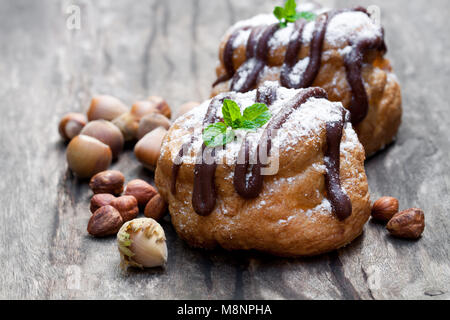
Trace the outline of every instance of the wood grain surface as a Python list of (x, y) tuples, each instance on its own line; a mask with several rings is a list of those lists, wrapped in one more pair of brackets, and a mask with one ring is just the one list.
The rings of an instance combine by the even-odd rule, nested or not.
[[(448, 36), (450, 4), (447, 0), (424, 1), (388, 0), (334, 1), (338, 7), (377, 4), (380, 8), (391, 60), (402, 85), (404, 113), (402, 125), (396, 143), (367, 161), (367, 171), (373, 200), (385, 194), (398, 197), (402, 208), (421, 207), (426, 215), (426, 230), (419, 241), (404, 241), (390, 237), (382, 225), (370, 222), (366, 225), (364, 234), (350, 245), (333, 253), (306, 259), (281, 259), (257, 253), (231, 253), (221, 250), (210, 252), (188, 248), (176, 235), (167, 216), (162, 223), (168, 239), (169, 259), (166, 269), (121, 272), (115, 238), (93, 239), (86, 232), (91, 192), (85, 182), (77, 180), (66, 168), (65, 145), (59, 139), (56, 127), (61, 116), (68, 111), (85, 111), (93, 94), (102, 93), (115, 95), (130, 104), (151, 94), (164, 96), (175, 111), (182, 102), (207, 99), (213, 79), (220, 37), (231, 23), (258, 13), (271, 11), (275, 2), (256, 0), (248, 1), (234, 0), (106, 1), (0, 0), (0, 235), (0, 299), (169, 299), (188, 298), (215, 299), (450, 299), (450, 242), (449, 161), (450, 41)], [(129, 148), (112, 167), (123, 171), (127, 179), (139, 177), (152, 181), (152, 174), (141, 167)], [(67, 9), (73, 3), (81, 8), (81, 30), (71, 30), (66, 27)]]

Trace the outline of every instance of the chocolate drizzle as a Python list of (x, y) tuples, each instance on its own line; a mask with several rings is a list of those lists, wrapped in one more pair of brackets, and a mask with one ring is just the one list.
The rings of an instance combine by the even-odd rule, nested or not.
[(345, 124), (345, 110), (342, 110), (342, 121), (326, 122), (326, 133), (327, 147), (324, 154), (324, 162), (326, 167), (325, 182), (327, 192), (327, 196), (335, 213), (339, 220), (344, 220), (351, 215), (352, 209), (352, 205), (348, 196), (341, 187), (340, 176), (340, 142), (342, 137), (344, 122)]
[[(265, 28), (255, 28), (250, 35), (247, 44), (246, 57), (247, 59), (241, 67), (237, 70), (232, 79), (231, 86), (231, 91), (242, 92), (246, 92), (252, 89), (256, 85), (257, 77), (266, 64), (268, 53), (268, 42), (273, 35), (279, 28), (279, 23), (273, 24)], [(262, 33), (258, 40), (258, 33)]]
[[(210, 151), (208, 162), (205, 162), (203, 158), (206, 148), (205, 144), (202, 144), (201, 153), (197, 156), (201, 158), (196, 163), (194, 169), (194, 186), (192, 198), (192, 204), (195, 211), (200, 215), (208, 215), (213, 210), (215, 205), (216, 195), (214, 180), (216, 165), (214, 159), (215, 153), (215, 149), (207, 150)], [(176, 182), (180, 168), (182, 164), (182, 159), (185, 150), (189, 148), (195, 140), (194, 135), (192, 135), (189, 143), (183, 144), (172, 166), (171, 189), (171, 194), (176, 194)], [(230, 98), (227, 96), (224, 96), (212, 99), (209, 105), (203, 120), (203, 128), (221, 119), (217, 118), (217, 111), (225, 99)]]
[[(323, 45), (328, 24), (338, 14), (350, 11), (357, 11), (368, 14), (364, 8), (358, 7), (353, 9), (337, 10), (321, 14), (316, 18), (312, 39), (310, 45), (309, 60), (305, 70), (301, 76), (298, 82), (294, 82), (289, 76), (298, 61), (298, 55), (302, 46), (302, 35), (306, 21), (298, 20), (294, 26), (294, 32), (287, 47), (285, 59), (280, 72), (280, 84), (289, 88), (304, 88), (312, 86), (320, 69)], [(235, 72), (232, 65), (233, 55), (232, 43), (242, 29), (238, 29), (230, 37), (225, 47), (223, 59), (227, 74), (216, 80), (212, 86), (232, 78), (230, 87), (232, 91), (245, 92), (250, 90), (256, 85), (257, 77), (267, 62), (268, 42), (276, 30), (275, 25), (254, 27), (247, 43), (247, 60)], [(361, 72), (363, 55), (366, 51), (373, 49), (386, 52), (383, 31), (382, 36), (372, 40), (365, 39), (355, 43), (351, 43), (353, 49), (344, 58), (347, 79), (352, 92), (352, 100), (349, 109), (351, 113), (351, 121), (355, 125), (362, 121), (367, 114), (369, 105), (367, 94), (365, 90)], [(258, 41), (256, 57), (253, 56), (257, 34), (264, 32)], [(259, 48), (263, 55), (259, 56)]]
[(327, 96), (326, 92), (320, 88), (310, 88), (301, 91), (297, 94), (283, 107), (279, 113), (274, 116), (267, 125), (263, 133), (257, 146), (256, 155), (256, 164), (252, 165), (249, 175), (247, 175), (250, 166), (249, 159), (249, 147), (246, 140), (239, 153), (238, 159), (245, 160), (242, 164), (236, 163), (234, 177), (234, 186), (239, 195), (245, 198), (254, 198), (258, 196), (262, 189), (263, 185), (263, 177), (261, 174), (261, 169), (264, 165), (261, 160), (260, 156), (264, 150), (264, 152), (269, 158), (271, 150), (271, 142), (273, 131), (279, 129), (292, 113), (297, 109), (311, 97), (320, 98), (326, 98)]

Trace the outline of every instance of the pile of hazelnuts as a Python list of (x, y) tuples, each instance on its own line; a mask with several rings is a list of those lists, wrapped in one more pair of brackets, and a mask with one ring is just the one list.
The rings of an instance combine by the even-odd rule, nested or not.
[[(161, 219), (167, 210), (166, 204), (155, 188), (144, 180), (138, 179), (130, 180), (124, 189), (125, 177), (121, 172), (116, 170), (107, 170), (113, 161), (118, 159), (124, 147), (125, 142), (135, 143), (134, 148), (134, 154), (144, 167), (150, 170), (155, 169), (160, 152), (162, 142), (172, 123), (170, 119), (172, 115), (171, 109), (163, 98), (156, 96), (151, 96), (145, 100), (135, 102), (130, 109), (117, 98), (107, 95), (99, 95), (93, 97), (86, 115), (79, 113), (68, 113), (61, 120), (59, 124), (59, 132), (64, 141), (69, 141), (66, 152), (68, 166), (77, 177), (90, 179), (89, 185), (95, 195), (91, 198), (90, 210), (93, 214), (89, 221), (87, 230), (92, 236), (100, 237), (116, 234), (124, 223), (137, 217), (140, 209), (144, 210), (144, 215), (157, 221)], [(188, 102), (178, 107), (177, 118), (200, 104), (196, 102)]]
[(147, 218), (151, 218), (158, 222), (165, 215), (167, 207), (165, 202), (155, 188), (144, 180), (136, 179), (129, 181), (124, 189), (125, 177), (121, 172), (116, 170), (107, 170), (94, 175), (91, 179), (89, 185), (94, 194), (90, 203), (90, 210), (92, 215), (89, 221), (87, 229), (88, 233), (94, 236), (99, 237), (117, 234), (122, 225), (126, 222), (134, 219), (138, 216), (140, 209), (144, 209), (144, 214)]
[[(69, 168), (80, 178), (89, 178), (99, 172), (106, 170), (110, 165), (112, 161), (117, 159), (122, 151), (125, 142), (135, 142), (134, 151), (137, 159), (148, 169), (154, 170), (160, 153), (161, 143), (171, 124), (171, 109), (163, 98), (156, 96), (152, 96), (145, 100), (135, 102), (130, 109), (123, 102), (116, 98), (108, 95), (94, 96), (86, 115), (79, 113), (68, 113), (61, 120), (59, 124), (59, 133), (64, 140), (69, 141), (66, 154)], [(199, 103), (189, 102), (179, 107), (177, 117), (193, 109)]]

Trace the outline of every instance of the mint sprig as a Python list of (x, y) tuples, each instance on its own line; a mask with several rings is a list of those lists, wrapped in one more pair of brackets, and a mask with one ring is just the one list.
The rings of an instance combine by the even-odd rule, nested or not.
[(235, 129), (254, 129), (262, 127), (266, 123), (268, 122), (271, 117), (270, 111), (266, 105), (262, 103), (256, 103), (246, 108), (242, 114), (238, 105), (234, 100), (225, 99), (222, 106), (222, 111), (224, 122), (217, 122), (208, 126), (203, 132), (202, 137), (206, 146), (213, 147), (224, 145), (234, 140), (235, 135), (234, 132)]
[(284, 7), (276, 6), (273, 13), (280, 22), (280, 28), (286, 27), (288, 23), (292, 23), (299, 19), (303, 18), (308, 21), (315, 20), (316, 16), (313, 12), (306, 11), (298, 12), (296, 10), (296, 4), (295, 0), (287, 0)]

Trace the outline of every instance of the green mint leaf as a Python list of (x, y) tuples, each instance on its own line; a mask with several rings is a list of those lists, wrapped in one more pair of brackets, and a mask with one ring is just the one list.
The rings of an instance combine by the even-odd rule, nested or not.
[(305, 11), (301, 12), (296, 12), (296, 4), (295, 0), (286, 0), (284, 8), (279, 6), (275, 7), (273, 13), (280, 22), (280, 28), (285, 28), (288, 23), (292, 23), (299, 19), (303, 18), (308, 21), (312, 21), (315, 20), (317, 15), (312, 12)]
[(285, 15), (286, 16), (292, 16), (296, 14), (296, 1), (294, 0), (287, 0), (285, 4), (285, 9), (284, 7)]
[(277, 6), (276, 6), (273, 12), (273, 13), (277, 19), (281, 22), (284, 17), (285, 17), (285, 13), (284, 8)]
[(296, 13), (296, 20), (302, 18), (308, 21), (312, 21), (316, 19), (317, 15), (315, 13), (306, 11), (304, 11)]
[(241, 114), (240, 109), (236, 102), (232, 101), (234, 100), (225, 99), (223, 103), (222, 110), (223, 115), (225, 124), (230, 127), (235, 128), (237, 127), (239, 119), (241, 119)]
[(206, 146), (211, 147), (215, 147), (223, 145), (230, 142), (234, 139), (234, 134), (233, 130), (229, 129), (226, 124), (222, 122), (218, 122), (210, 125), (203, 131), (202, 137), (204, 142)]
[[(265, 104), (261, 103), (256, 103), (251, 106), (247, 107), (244, 111), (243, 116), (244, 121), (248, 121), (252, 122), (254, 126), (253, 128), (257, 128), (261, 127), (271, 118), (271, 114), (268, 108)], [(248, 122), (245, 126), (249, 126)]]

